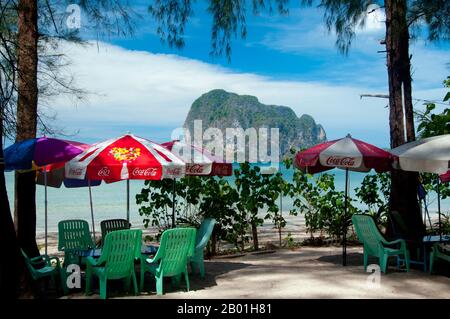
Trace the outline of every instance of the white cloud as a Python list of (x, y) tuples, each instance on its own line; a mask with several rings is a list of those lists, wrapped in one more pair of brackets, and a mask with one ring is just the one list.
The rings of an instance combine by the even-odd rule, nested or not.
[[(58, 120), (69, 130), (80, 130), (82, 136), (92, 138), (105, 138), (124, 133), (124, 129), (134, 131), (136, 127), (176, 127), (182, 125), (192, 102), (202, 94), (212, 89), (221, 88), (232, 92), (257, 96), (262, 103), (290, 106), (300, 116), (305, 113), (311, 115), (324, 126), (330, 138), (337, 138), (356, 131), (358, 137), (368, 139), (375, 138), (374, 143), (388, 143), (387, 115), (386, 101), (377, 99), (359, 99), (359, 93), (386, 93), (376, 92), (369, 87), (336, 85), (314, 82), (282, 81), (254, 74), (233, 72), (229, 69), (174, 55), (154, 54), (148, 52), (127, 50), (120, 47), (100, 42), (98, 46), (94, 43), (87, 47), (82, 47), (71, 44), (62, 44), (61, 48), (72, 60), (71, 70), (76, 76), (78, 85), (96, 94), (89, 97), (89, 101), (75, 106), (69, 101), (61, 98), (53, 101), (54, 108), (58, 113)], [(166, 139), (170, 138), (168, 133)]]

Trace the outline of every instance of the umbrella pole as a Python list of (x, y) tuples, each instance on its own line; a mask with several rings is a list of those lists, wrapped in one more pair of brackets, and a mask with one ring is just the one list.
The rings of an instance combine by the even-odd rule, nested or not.
[(344, 217), (343, 238), (343, 266), (346, 266), (347, 262), (347, 219), (348, 201), (348, 197), (349, 177), (349, 173), (348, 168), (346, 168), (345, 173), (345, 190)]
[(93, 205), (92, 196), (91, 185), (91, 181), (89, 180), (88, 179), (89, 197), (90, 204), (91, 218), (92, 222), (93, 236), (94, 246), (96, 243), (95, 226), (94, 216)]
[(44, 182), (45, 186), (44, 195), (44, 200), (45, 212), (44, 210), (45, 216), (45, 255), (48, 255), (48, 211), (47, 192), (47, 168), (48, 167), (44, 166)]
[(440, 179), (438, 174), (437, 177), (437, 187), (438, 205), (438, 216), (439, 230), (440, 242), (442, 242), (442, 236), (441, 219), (441, 215), (440, 198)]
[(176, 187), (176, 181), (174, 177), (173, 180), (173, 188), (172, 201), (173, 205), (172, 214), (172, 228), (175, 228), (175, 217), (176, 209), (175, 205)]
[(130, 217), (130, 183), (128, 178), (127, 180), (127, 184), (126, 188), (127, 192), (127, 220), (129, 223)]

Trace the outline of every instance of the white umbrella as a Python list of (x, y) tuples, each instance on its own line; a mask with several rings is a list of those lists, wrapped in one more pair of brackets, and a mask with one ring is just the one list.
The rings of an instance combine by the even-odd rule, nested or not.
[[(450, 134), (446, 134), (419, 140), (404, 144), (391, 150), (392, 154), (398, 157), (397, 168), (407, 171), (421, 172), (425, 173), (444, 174), (449, 170), (450, 156)], [(442, 236), (441, 227), (440, 202), (439, 179), (438, 177), (438, 207), (440, 236)]]
[(400, 169), (408, 171), (425, 172), (439, 174), (444, 174), (449, 170), (450, 152), (450, 134), (437, 136), (423, 139), (404, 144), (391, 150), (391, 153), (395, 155), (399, 158), (398, 164)]

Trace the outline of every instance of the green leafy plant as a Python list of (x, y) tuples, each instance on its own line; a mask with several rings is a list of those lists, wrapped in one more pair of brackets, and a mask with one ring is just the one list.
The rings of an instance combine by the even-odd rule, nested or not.
[(295, 242), (293, 237), (291, 233), (292, 232), (288, 232), (287, 236), (284, 239), (286, 243), (286, 247), (290, 249), (294, 248), (295, 246)]
[[(357, 210), (352, 204), (352, 199), (348, 196), (347, 203), (347, 214), (345, 214), (345, 195), (343, 191), (336, 191), (334, 183), (334, 175), (325, 173), (320, 174), (315, 177), (300, 170), (295, 170), (293, 176), (293, 182), (290, 186), (289, 194), (293, 199), (293, 209), (289, 212), (293, 215), (297, 215), (299, 212), (304, 215), (307, 232), (313, 237), (317, 232), (321, 237), (327, 234), (333, 238), (340, 239), (343, 233), (344, 227), (350, 225), (351, 217)], [(287, 168), (292, 167), (292, 158), (287, 158), (284, 162)], [(295, 149), (290, 151), (295, 154)]]
[[(246, 162), (240, 164), (240, 168), (234, 171), (236, 188), (239, 196), (239, 200), (237, 203), (237, 208), (239, 212), (240, 219), (243, 224), (251, 227), (254, 250), (259, 250), (257, 227), (263, 224), (264, 220), (260, 217), (259, 213), (260, 209), (267, 207), (269, 212), (273, 213), (279, 210), (276, 201), (279, 195), (278, 179), (272, 182), (273, 176), (271, 175), (266, 175), (261, 173), (260, 167), (256, 166), (253, 166)], [(271, 214), (265, 215), (268, 219), (271, 215)]]
[(390, 185), (390, 173), (379, 173), (377, 174), (366, 175), (363, 180), (360, 187), (355, 188), (355, 195), (360, 201), (367, 206), (363, 213), (371, 214), (371, 215), (376, 218), (377, 224), (386, 225), (387, 221), (389, 207)]

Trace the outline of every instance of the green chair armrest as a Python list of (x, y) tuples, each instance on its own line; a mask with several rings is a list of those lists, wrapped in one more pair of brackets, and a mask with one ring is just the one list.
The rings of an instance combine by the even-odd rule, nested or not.
[(382, 243), (383, 245), (390, 246), (401, 244), (399, 245), (404, 246), (406, 247), (406, 243), (404, 239), (396, 239), (398, 240), (390, 241), (391, 242), (386, 241)]
[(196, 245), (195, 250), (197, 250), (202, 249), (202, 251), (207, 244), (210, 238), (207, 238), (203, 237), (200, 242)]
[(94, 266), (98, 266), (102, 263), (97, 262), (99, 261), (95, 259), (91, 256), (88, 256), (86, 259), (86, 265)]
[(41, 262), (46, 261), (48, 260), (48, 256), (44, 255), (39, 255), (41, 256), (34, 257), (29, 259), (30, 262), (34, 264), (37, 263)]

